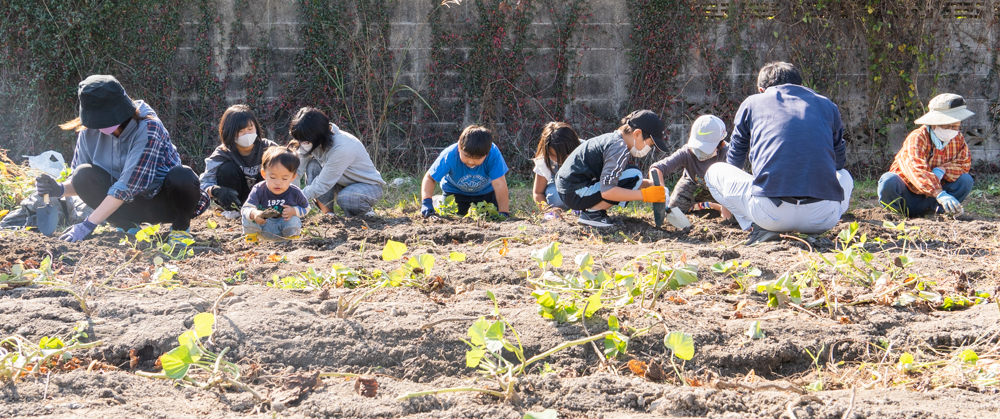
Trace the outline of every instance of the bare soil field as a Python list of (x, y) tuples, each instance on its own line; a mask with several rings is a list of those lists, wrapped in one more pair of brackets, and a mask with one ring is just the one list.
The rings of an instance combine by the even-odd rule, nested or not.
[[(45, 364), (0, 383), (0, 417), (184, 418), (188, 417), (517, 418), (551, 408), (561, 418), (947, 418), (1000, 417), (998, 342), (1000, 311), (994, 297), (998, 283), (997, 220), (975, 215), (907, 220), (904, 230), (885, 225), (901, 220), (870, 205), (847, 213), (837, 228), (818, 238), (794, 237), (750, 247), (741, 245), (747, 234), (717, 218), (692, 216), (693, 229), (653, 228), (651, 218), (625, 218), (622, 225), (599, 231), (575, 225), (575, 217), (480, 222), (464, 219), (308, 217), (302, 239), (282, 242), (245, 242), (238, 222), (210, 213), (195, 220), (193, 256), (160, 264), (149, 243), (122, 243), (126, 233), (100, 230), (87, 242), (68, 244), (30, 232), (0, 232), (0, 273), (37, 267), (48, 256), (52, 261), (51, 283), (0, 284), (0, 337), (18, 336), (37, 344), (42, 338), (87, 333), (79, 341), (99, 344), (72, 352), (73, 361)], [(543, 271), (531, 254), (557, 241), (565, 261), (555, 272), (576, 273), (575, 255), (590, 253), (595, 271), (642, 273), (654, 269), (651, 253), (676, 266), (694, 265), (698, 281), (676, 288), (644, 288), (634, 302), (600, 309), (583, 321), (561, 323), (541, 316), (534, 292)], [(515, 329), (527, 359), (565, 343), (607, 332), (612, 314), (629, 338), (626, 353), (605, 361), (603, 339), (562, 349), (529, 366), (515, 379), (513, 400), (479, 392), (451, 392), (396, 400), (403, 394), (444, 388), (477, 387), (502, 392), (497, 381), (465, 365), (471, 326), (483, 316), (488, 323), (503, 317)], [(240, 382), (260, 395), (231, 386), (202, 389), (136, 374), (160, 372), (159, 357), (178, 346), (178, 337), (193, 327), (196, 313), (215, 313), (214, 333), (203, 344), (240, 368)], [(387, 286), (362, 297), (371, 287), (350, 288), (333, 282), (311, 290), (280, 289), (265, 284), (313, 270), (328, 276), (334, 263), (362, 273), (394, 271), (402, 262), (383, 260), (382, 249), (389, 240), (407, 244), (407, 257), (430, 253), (436, 261), (423, 286)], [(664, 337), (675, 330), (693, 337), (695, 355), (685, 362), (665, 345)], [(760, 292), (755, 283), (794, 278), (802, 288)], [(857, 224), (852, 247), (837, 236)], [(379, 383), (368, 392), (350, 372)], [(466, 261), (448, 261), (453, 252), (466, 254)], [(506, 361), (519, 363), (512, 351), (502, 351)], [(162, 276), (164, 266), (177, 272), (170, 279)], [(716, 264), (736, 261), (728, 272)], [(9, 341), (0, 354), (17, 350)], [(487, 291), (496, 297), (497, 317)]]

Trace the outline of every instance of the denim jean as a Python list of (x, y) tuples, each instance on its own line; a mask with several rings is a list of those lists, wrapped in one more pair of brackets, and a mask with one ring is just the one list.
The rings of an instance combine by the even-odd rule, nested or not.
[(554, 182), (547, 184), (544, 192), (546, 203), (553, 207), (559, 208), (565, 210), (570, 209), (566, 205), (562, 200), (557, 190), (556, 186)]
[[(889, 171), (881, 177), (878, 184), (878, 194), (880, 203), (887, 208), (897, 212), (904, 216), (919, 216), (932, 209), (936, 211), (943, 211), (938, 203), (936, 198), (916, 193), (910, 190), (903, 179), (895, 173)], [(953, 182), (941, 181), (943, 190), (960, 202), (964, 201), (972, 190), (974, 183), (973, 178), (966, 172)]]
[(259, 225), (254, 221), (244, 217), (242, 222), (243, 226), (244, 234), (259, 233), (263, 232), (280, 237), (289, 237), (299, 235), (301, 230), (302, 224), (299, 217), (293, 215), (289, 220), (285, 220), (281, 217), (267, 219), (264, 225)]

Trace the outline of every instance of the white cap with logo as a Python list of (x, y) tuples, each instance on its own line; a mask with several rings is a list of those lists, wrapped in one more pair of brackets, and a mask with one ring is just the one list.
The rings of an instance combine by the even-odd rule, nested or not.
[(719, 118), (713, 115), (702, 115), (694, 121), (687, 144), (688, 147), (696, 149), (705, 154), (711, 153), (726, 136), (727, 132), (725, 123)]

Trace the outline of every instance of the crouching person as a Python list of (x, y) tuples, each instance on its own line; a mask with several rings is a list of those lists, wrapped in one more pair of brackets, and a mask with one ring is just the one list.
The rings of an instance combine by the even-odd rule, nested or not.
[(682, 213), (708, 209), (713, 209), (721, 212), (725, 210), (720, 204), (707, 202), (701, 203), (695, 202), (695, 196), (700, 186), (707, 189), (704, 178), (709, 167), (718, 162), (725, 162), (728, 151), (728, 147), (724, 140), (727, 134), (726, 124), (719, 118), (713, 115), (701, 115), (693, 124), (687, 144), (669, 156), (653, 164), (650, 171), (650, 179), (658, 175), (663, 186), (663, 175), (673, 172), (678, 169), (684, 169), (683, 174), (674, 187), (668, 203), (668, 207), (679, 209)]
[(920, 127), (911, 132), (895, 157), (889, 172), (880, 177), (878, 188), (880, 203), (885, 207), (904, 216), (919, 216), (930, 210), (948, 213), (963, 213), (962, 201), (971, 193), (974, 182), (969, 173), (971, 162), (970, 154), (961, 129), (961, 122), (975, 114), (967, 109), (963, 97), (953, 94), (941, 94), (932, 99), (928, 105), (929, 111), (915, 121)]
[(83, 241), (100, 223), (107, 221), (118, 228), (131, 229), (141, 223), (172, 223), (168, 241), (182, 250), (193, 241), (189, 231), (191, 219), (205, 211), (211, 202), (209, 196), (200, 190), (197, 173), (181, 164), (180, 157), (168, 133), (152, 108), (142, 100), (132, 101), (114, 76), (92, 75), (79, 83), (80, 117), (61, 125), (61, 129), (77, 131), (77, 140), (72, 163), (73, 175), (69, 182), (59, 183), (47, 175), (41, 175), (36, 180), (37, 194), (55, 197), (78, 195), (93, 211), (84, 221), (69, 228), (59, 239), (71, 242)]
[(659, 116), (648, 110), (641, 110), (624, 117), (618, 130), (585, 141), (568, 156), (556, 175), (556, 187), (562, 200), (568, 208), (582, 211), (577, 223), (595, 227), (610, 227), (615, 223), (607, 216), (607, 209), (622, 202), (639, 201), (658, 203), (665, 202), (666, 189), (662, 186), (652, 186), (652, 181), (643, 179), (642, 171), (633, 163), (631, 158), (643, 158), (655, 147), (665, 152), (668, 147), (662, 136), (663, 125)]
[(421, 213), (425, 218), (434, 214), (433, 199), (436, 184), (440, 183), (445, 196), (453, 196), (458, 208), (458, 216), (465, 216), (473, 205), (483, 202), (494, 204), (502, 218), (509, 218), (509, 194), (505, 176), (509, 169), (501, 152), (492, 140), (492, 134), (487, 128), (471, 124), (463, 130), (457, 143), (444, 149), (423, 177), (421, 189), (422, 199)]
[(287, 238), (297, 238), (301, 232), (302, 224), (300, 217), (305, 216), (309, 210), (309, 204), (303, 192), (292, 182), (296, 180), (300, 161), (296, 153), (285, 147), (271, 147), (264, 153), (261, 170), (264, 180), (255, 185), (241, 209), (244, 232), (247, 236), (262, 235), (268, 239)]
[[(773, 61), (760, 70), (757, 81), (758, 93), (747, 98), (737, 111), (726, 163), (714, 163), (705, 174), (706, 183), (715, 200), (730, 211), (743, 230), (751, 230), (746, 245), (780, 239), (780, 233), (792, 231), (808, 234), (820, 233), (835, 227), (848, 207), (853, 188), (853, 178), (844, 168), (846, 161), (846, 148), (839, 108), (827, 98), (802, 85), (802, 76), (792, 64)], [(749, 157), (753, 175), (740, 170)]]
[(384, 196), (382, 187), (385, 183), (364, 146), (359, 139), (330, 122), (327, 116), (318, 109), (310, 107), (302, 107), (290, 122), (289, 133), (297, 145), (297, 151), (302, 160), (298, 174), (305, 177), (306, 188), (302, 191), (309, 201), (316, 203), (320, 211), (331, 215), (335, 204), (339, 206), (348, 217), (359, 216), (376, 216), (373, 207)]

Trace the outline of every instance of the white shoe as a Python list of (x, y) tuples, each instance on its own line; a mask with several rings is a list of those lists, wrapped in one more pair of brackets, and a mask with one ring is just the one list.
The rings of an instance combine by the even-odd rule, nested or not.
[(231, 211), (223, 211), (222, 214), (225, 218), (231, 219), (235, 219), (240, 217), (241, 215), (239, 211), (233, 211), (229, 210)]
[(379, 216), (372, 210), (369, 211), (363, 215), (365, 217), (376, 218)]

